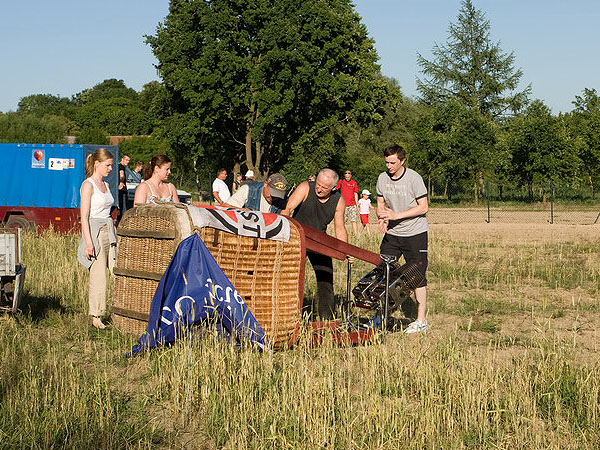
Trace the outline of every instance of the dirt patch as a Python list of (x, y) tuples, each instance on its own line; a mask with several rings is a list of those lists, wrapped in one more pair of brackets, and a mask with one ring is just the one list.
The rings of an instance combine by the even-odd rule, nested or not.
[(555, 206), (553, 211), (549, 205), (533, 205), (527, 208), (491, 208), (488, 215), (487, 207), (473, 208), (448, 208), (431, 206), (427, 215), (428, 221), (435, 224), (484, 223), (489, 222), (490, 224), (503, 223), (536, 224), (544, 225), (557, 224), (593, 224), (600, 211), (600, 207), (579, 207)]
[(566, 242), (597, 241), (600, 231), (600, 224), (591, 225), (534, 223), (465, 223), (431, 223), (431, 234), (460, 242), (472, 242), (491, 243), (495, 245), (525, 243), (530, 244)]
[(431, 274), (429, 288), (429, 320), (435, 335), (444, 336), (453, 333), (462, 341), (483, 349), (490, 346), (503, 350), (502, 354), (510, 358), (530, 352), (542, 352), (566, 348), (565, 357), (577, 364), (593, 364), (599, 362), (600, 334), (600, 301), (597, 294), (597, 265), (600, 260), (599, 225), (552, 224), (546, 223), (485, 223), (472, 223), (432, 224), (430, 232), (431, 269), (435, 272), (436, 258), (448, 265), (457, 265), (456, 276)]

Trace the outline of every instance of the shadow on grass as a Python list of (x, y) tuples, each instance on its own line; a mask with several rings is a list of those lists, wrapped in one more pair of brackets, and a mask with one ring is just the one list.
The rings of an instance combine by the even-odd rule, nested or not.
[(46, 297), (45, 296), (41, 297), (25, 294), (20, 305), (20, 310), (24, 316), (29, 317), (33, 323), (37, 323), (45, 319), (52, 313), (57, 313), (61, 315), (73, 314), (73, 310), (61, 304), (59, 299), (50, 296)]
[[(356, 307), (353, 297), (349, 303), (345, 295), (335, 294), (335, 301), (336, 309), (334, 315), (335, 319), (323, 319), (326, 320), (337, 320), (342, 322), (346, 321), (357, 324), (360, 323), (365, 324), (370, 323), (375, 316), (381, 316), (381, 310)], [(400, 332), (416, 319), (418, 306), (415, 300), (411, 296), (396, 309), (389, 311), (385, 329), (389, 332)], [(324, 320), (316, 314), (316, 300), (313, 296), (305, 295), (303, 299), (302, 312), (303, 320), (307, 322)], [(377, 327), (383, 328), (380, 320), (376, 326)]]

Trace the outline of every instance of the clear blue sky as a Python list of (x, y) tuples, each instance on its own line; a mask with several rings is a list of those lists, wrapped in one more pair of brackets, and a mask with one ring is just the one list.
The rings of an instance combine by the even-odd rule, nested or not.
[[(152, 52), (144, 42), (143, 34), (153, 34), (157, 25), (168, 12), (168, 0), (107, 0), (101, 1), (71, 0), (29, 0), (13, 1), (3, 0), (0, 18), (0, 50), (2, 57), (0, 73), (0, 111), (16, 110), (19, 99), (27, 95), (45, 93), (69, 97), (108, 78), (123, 79), (128, 86), (139, 91), (146, 82), (157, 79)], [(600, 90), (600, 0), (474, 0), (475, 6), (484, 11), (491, 24), (492, 39), (500, 42), (504, 52), (515, 51), (516, 66), (523, 69), (522, 85), (532, 84), (534, 98), (542, 99), (555, 113), (571, 111), (574, 98), (586, 87)], [(461, 0), (355, 0), (356, 7), (376, 44), (383, 73), (398, 80), (405, 95), (416, 96), (416, 52), (428, 58), (433, 44), (446, 42), (448, 25), (456, 20)]]

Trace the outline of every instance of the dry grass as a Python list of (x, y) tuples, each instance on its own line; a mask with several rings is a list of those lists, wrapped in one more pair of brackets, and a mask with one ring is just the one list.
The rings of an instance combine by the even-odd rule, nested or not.
[[(248, 349), (236, 350), (209, 335), (127, 361), (123, 356), (134, 340), (113, 330), (101, 332), (89, 327), (86, 312), (86, 272), (75, 263), (76, 238), (53, 235), (25, 236), (24, 255), (28, 268), (26, 287), (28, 297), (24, 315), (0, 318), (0, 352), (2, 364), (0, 379), (0, 448), (341, 448), (375, 449), (424, 448), (598, 448), (600, 444), (600, 364), (598, 356), (600, 313), (598, 298), (600, 251), (597, 227), (480, 224), (476, 225), (434, 225), (430, 233), (430, 334), (423, 336), (385, 335), (371, 346), (348, 348), (311, 348), (304, 343), (290, 351), (264, 355)], [(376, 251), (381, 237), (374, 233), (351, 236), (352, 242)], [(336, 293), (345, 293), (345, 265), (336, 262)], [(354, 282), (370, 267), (359, 262), (354, 269)]]

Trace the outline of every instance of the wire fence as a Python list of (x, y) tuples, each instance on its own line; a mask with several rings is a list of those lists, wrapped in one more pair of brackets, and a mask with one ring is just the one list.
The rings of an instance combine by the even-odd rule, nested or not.
[[(428, 189), (430, 209), (427, 215), (429, 223), (523, 223), (600, 224), (600, 193), (595, 191), (592, 186), (580, 185), (572, 183), (548, 183), (525, 186), (512, 183), (502, 183), (481, 179), (475, 183), (467, 181), (425, 180)], [(207, 179), (201, 184), (198, 194), (198, 202), (207, 203), (212, 202), (212, 179)], [(376, 198), (376, 188), (374, 180), (372, 183), (359, 183), (359, 190), (367, 189), (372, 193), (371, 198), (375, 204)], [(226, 181), (230, 187), (234, 179), (231, 173)]]
[(592, 186), (580, 185), (576, 183), (548, 183), (525, 186), (506, 182), (502, 183), (482, 179), (474, 183), (429, 183), (430, 203), (431, 207), (428, 216), (429, 221), (433, 223), (494, 222), (519, 223), (534, 223), (592, 224), (600, 222), (600, 196)]

